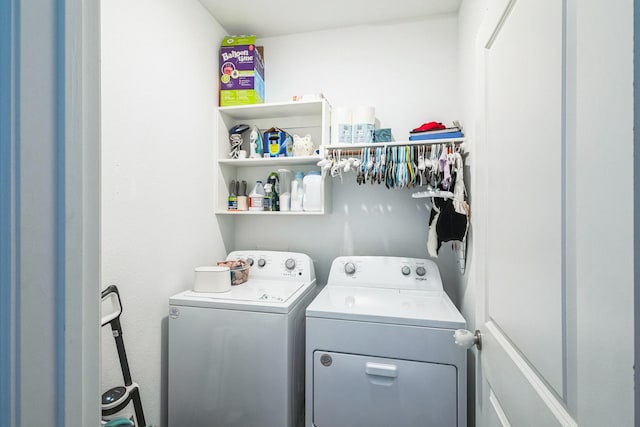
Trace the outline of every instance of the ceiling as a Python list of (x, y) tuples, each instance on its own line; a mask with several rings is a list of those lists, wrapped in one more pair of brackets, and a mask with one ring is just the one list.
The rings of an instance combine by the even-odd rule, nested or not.
[(230, 1), (226, 0), (199, 0), (230, 35), (255, 34), (260, 38), (360, 25), (391, 23), (422, 19), (432, 15), (457, 12), (462, 0), (398, 0), (377, 2), (369, 0), (259, 0)]

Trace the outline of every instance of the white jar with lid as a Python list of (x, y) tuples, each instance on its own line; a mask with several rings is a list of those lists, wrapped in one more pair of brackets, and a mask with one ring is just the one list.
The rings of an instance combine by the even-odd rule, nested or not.
[(320, 171), (310, 171), (303, 177), (303, 187), (304, 191), (303, 198), (303, 211), (322, 211), (322, 177)]

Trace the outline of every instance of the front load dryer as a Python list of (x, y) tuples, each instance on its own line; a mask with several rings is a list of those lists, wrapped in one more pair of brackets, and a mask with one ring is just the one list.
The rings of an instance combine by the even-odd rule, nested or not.
[(453, 336), (456, 329), (465, 328), (465, 320), (444, 291), (437, 265), (429, 260), (410, 258), (353, 256), (336, 258), (332, 264), (327, 284), (306, 309), (306, 427), (466, 427), (466, 350), (455, 344)]
[(316, 278), (312, 261), (306, 254), (257, 250), (232, 252), (227, 256), (227, 260), (246, 259), (250, 265), (248, 280), (226, 292), (212, 293), (186, 291), (169, 298), (168, 407), (169, 427), (246, 427), (250, 426), (281, 427), (303, 426), (304, 420), (304, 358), (305, 308), (315, 295)]

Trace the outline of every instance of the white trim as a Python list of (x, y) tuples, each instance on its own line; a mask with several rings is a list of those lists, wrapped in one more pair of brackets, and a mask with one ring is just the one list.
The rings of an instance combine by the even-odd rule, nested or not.
[(494, 392), (490, 388), (489, 393), (489, 401), (498, 419), (503, 427), (512, 427), (508, 420)]
[(557, 397), (550, 391), (550, 387), (546, 384), (530, 366), (520, 353), (504, 335), (494, 322), (490, 321), (485, 324), (487, 332), (491, 334), (494, 339), (520, 372), (528, 383), (557, 420), (560, 425), (568, 427), (577, 427), (577, 423), (560, 403)]
[(66, 201), (67, 220), (65, 233), (66, 239), (66, 269), (65, 398), (65, 419), (68, 426), (86, 426), (99, 425), (100, 412), (100, 312), (99, 235), (100, 184), (99, 69), (100, 35), (99, 2), (88, 0), (66, 0), (65, 52), (66, 118)]
[(487, 42), (485, 46), (486, 50), (491, 48), (499, 33), (502, 29), (506, 21), (514, 7), (517, 0), (510, 0), (504, 9), (498, 20), (497, 24), (496, 24), (494, 29), (489, 37)]

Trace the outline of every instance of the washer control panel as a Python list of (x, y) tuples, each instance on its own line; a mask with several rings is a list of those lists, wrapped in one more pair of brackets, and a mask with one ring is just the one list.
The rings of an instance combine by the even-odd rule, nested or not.
[(226, 260), (245, 259), (250, 267), (249, 278), (265, 280), (285, 279), (309, 282), (315, 280), (315, 272), (313, 262), (309, 256), (305, 254), (292, 252), (269, 251), (255, 250), (242, 250), (229, 253)]
[(332, 264), (327, 284), (337, 286), (341, 285), (423, 290), (443, 290), (442, 283), (438, 267), (433, 261), (426, 259), (378, 256), (345, 256), (334, 259)]

